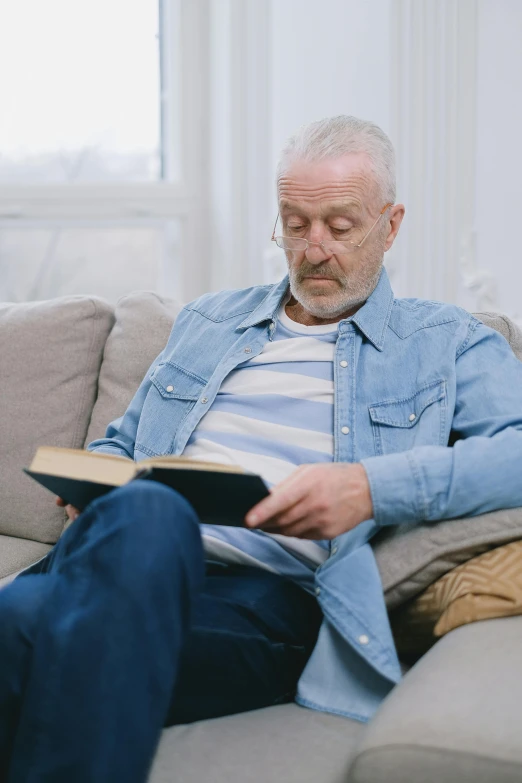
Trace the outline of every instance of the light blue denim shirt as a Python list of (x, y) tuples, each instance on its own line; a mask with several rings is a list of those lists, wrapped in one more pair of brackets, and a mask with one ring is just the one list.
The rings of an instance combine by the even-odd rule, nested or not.
[[(297, 700), (302, 705), (367, 721), (402, 674), (389, 625), (379, 574), (369, 542), (380, 526), (474, 515), (501, 508), (522, 506), (522, 366), (503, 337), (457, 306), (414, 299), (395, 299), (384, 269), (376, 288), (363, 307), (352, 318), (340, 321), (334, 361), (335, 397), (334, 438), (336, 461), (362, 462), (368, 474), (375, 516), (332, 541), (328, 559), (315, 571), (315, 588), (324, 616), (317, 644), (299, 682)], [(123, 417), (108, 426), (107, 437), (91, 443), (89, 448), (138, 459), (163, 454), (180, 454), (202, 416), (209, 408), (225, 377), (248, 357), (259, 354), (272, 332), (274, 319), (289, 284), (287, 278), (276, 285), (209, 294), (186, 306), (178, 317), (165, 349), (153, 364)]]

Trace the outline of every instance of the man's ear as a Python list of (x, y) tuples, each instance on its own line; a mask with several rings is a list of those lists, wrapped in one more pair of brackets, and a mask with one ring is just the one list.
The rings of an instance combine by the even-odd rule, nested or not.
[(388, 219), (389, 227), (389, 232), (387, 236), (384, 248), (385, 251), (389, 250), (393, 244), (397, 235), (405, 214), (405, 208), (403, 204), (395, 204), (390, 210)]

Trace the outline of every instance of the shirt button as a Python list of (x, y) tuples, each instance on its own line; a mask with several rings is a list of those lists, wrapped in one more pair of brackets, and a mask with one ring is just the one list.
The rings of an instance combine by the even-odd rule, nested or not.
[(248, 346), (244, 348), (244, 352), (248, 354), (250, 354), (252, 351), (251, 347), (248, 347)]
[(166, 387), (167, 392), (172, 392), (174, 391), (174, 387), (171, 385), (170, 385)]
[(412, 412), (409, 416), (409, 420), (412, 421), (414, 421), (416, 419), (416, 415), (413, 413)]
[(344, 425), (341, 429), (341, 432), (346, 435), (350, 433), (350, 431), (349, 427), (345, 426)]
[(331, 553), (332, 555), (336, 553), (338, 551), (338, 547), (337, 545), (333, 545), (331, 549)]
[(340, 365), (341, 367), (346, 368), (348, 366), (348, 362), (346, 360), (342, 360), (340, 363)]
[(359, 643), (363, 645), (367, 645), (369, 642), (369, 638), (367, 635), (363, 634), (364, 635), (360, 635), (358, 638)]
[(206, 404), (208, 402), (208, 398), (206, 397), (202, 397), (201, 400), (200, 400), (202, 404)]
[(321, 593), (321, 589), (320, 587), (316, 587), (315, 590), (316, 595), (319, 595)]

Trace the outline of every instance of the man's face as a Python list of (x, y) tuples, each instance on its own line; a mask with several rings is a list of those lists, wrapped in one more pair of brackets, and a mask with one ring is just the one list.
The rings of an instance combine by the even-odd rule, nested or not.
[[(354, 153), (335, 159), (328, 159), (314, 163), (295, 161), (278, 182), (279, 205), (284, 236), (301, 237), (315, 243), (332, 239), (359, 244), (384, 207), (366, 154)], [(384, 251), (390, 247), (397, 232), (390, 223), (390, 213), (386, 212), (361, 248), (347, 254), (332, 254), (316, 244), (303, 251), (285, 251), (288, 263), (291, 293), (305, 310), (316, 318), (329, 319), (345, 316), (356, 310), (369, 296), (376, 286), (381, 270)]]

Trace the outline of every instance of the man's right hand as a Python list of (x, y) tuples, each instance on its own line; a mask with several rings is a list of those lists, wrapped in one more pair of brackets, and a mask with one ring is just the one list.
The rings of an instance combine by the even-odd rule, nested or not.
[(79, 516), (80, 512), (78, 509), (70, 504), (66, 504), (62, 498), (58, 497), (56, 499), (56, 504), (61, 507), (65, 508), (65, 510), (71, 522), (75, 520)]

